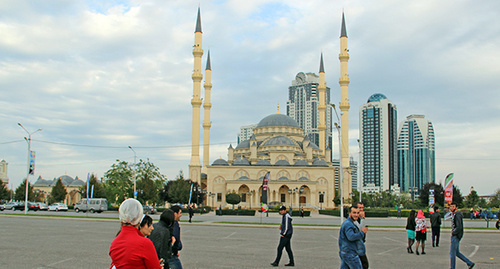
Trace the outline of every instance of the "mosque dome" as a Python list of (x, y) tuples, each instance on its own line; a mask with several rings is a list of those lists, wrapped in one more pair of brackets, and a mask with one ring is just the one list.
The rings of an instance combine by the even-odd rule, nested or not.
[(241, 142), (240, 142), (235, 149), (248, 149), (250, 146), (250, 140), (245, 140)]
[(290, 166), (290, 163), (286, 160), (279, 160), (274, 164), (277, 166)]
[(250, 165), (250, 162), (244, 157), (242, 156), (240, 157), (233, 162), (233, 165)]
[(227, 161), (221, 158), (220, 158), (216, 160), (211, 164), (214, 166), (227, 166), (229, 165)]
[(313, 162), (312, 166), (313, 164), (313, 166), (328, 167), (328, 165), (325, 160), (321, 159), (315, 159)]
[(293, 146), (297, 146), (297, 145), (294, 141), (287, 137), (283, 136), (278, 136), (274, 137), (265, 142), (263, 146), (275, 146), (282, 145)]
[(72, 177), (65, 175), (61, 176), (57, 179), (61, 179), (62, 184), (66, 185), (70, 185), (74, 180)]
[(307, 161), (303, 160), (297, 160), (294, 165), (295, 166), (307, 166), (309, 165)]
[(296, 121), (292, 118), (288, 116), (281, 114), (273, 114), (268, 116), (263, 119), (258, 123), (257, 128), (261, 127), (280, 126), (293, 127), (300, 128), (300, 127)]
[(371, 102), (375, 102), (380, 101), (383, 99), (387, 99), (387, 98), (384, 94), (378, 93), (374, 93), (376, 94), (371, 95), (368, 100), (367, 103)]
[(269, 160), (259, 160), (256, 164), (256, 165), (261, 166), (270, 166), (271, 164)]

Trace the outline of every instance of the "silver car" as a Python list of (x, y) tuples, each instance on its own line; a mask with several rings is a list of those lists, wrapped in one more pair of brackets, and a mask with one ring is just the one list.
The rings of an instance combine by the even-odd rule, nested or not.
[(63, 203), (53, 203), (55, 204), (51, 204), (48, 208), (49, 211), (67, 211), (68, 209), (67, 205)]
[(39, 210), (46, 211), (47, 211), (49, 207), (48, 206), (47, 204), (39, 202), (36, 203), (39, 209)]

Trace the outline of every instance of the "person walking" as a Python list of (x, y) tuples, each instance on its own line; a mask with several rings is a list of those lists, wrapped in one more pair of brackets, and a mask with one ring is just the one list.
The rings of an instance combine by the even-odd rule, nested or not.
[[(366, 233), (362, 240), (363, 244), (358, 244), (358, 254), (360, 258), (362, 265), (363, 269), (368, 269), (369, 267), (369, 263), (367, 258), (365, 245), (366, 239)], [(366, 226), (365, 221), (364, 203), (358, 201), (353, 204), (353, 206), (357, 207), (359, 210), (359, 215), (358, 220), (354, 222), (358, 227), (360, 230)]]
[(182, 245), (180, 231), (180, 227), (179, 222), (182, 215), (182, 209), (179, 205), (175, 205), (171, 207), (171, 209), (174, 213), (173, 235), (175, 240), (175, 241), (172, 247), (172, 257), (168, 262), (168, 264), (170, 269), (183, 269), (182, 264), (179, 258), (179, 251), (182, 250)]
[(157, 223), (153, 224), (154, 229), (148, 238), (152, 241), (159, 259), (163, 259), (167, 263), (172, 257), (172, 246), (175, 242), (175, 238), (172, 236), (173, 232), (174, 216), (174, 212), (169, 209), (165, 209), (160, 216), (160, 219)]
[(341, 269), (359, 269), (363, 268), (358, 252), (359, 247), (364, 244), (363, 239), (368, 231), (368, 227), (364, 227), (360, 229), (355, 223), (359, 217), (359, 210), (356, 206), (351, 206), (349, 210), (349, 216), (342, 224), (340, 229), (338, 242), (339, 246), (339, 255), (341, 259)]
[(287, 212), (285, 206), (280, 206), (279, 212), (282, 216), (282, 221), (279, 227), (280, 231), (280, 239), (279, 244), (277, 248), (277, 255), (275, 261), (270, 265), (274, 266), (278, 266), (282, 255), (283, 248), (285, 248), (288, 254), (289, 259), (289, 263), (284, 266), (295, 266), (293, 253), (291, 247), (291, 240), (293, 232), (292, 220), (291, 216)]
[(188, 206), (189, 219), (189, 223), (193, 222), (192, 221), (192, 218), (194, 214), (193, 209), (191, 205)]
[(456, 202), (451, 202), (450, 209), (452, 213), (452, 231), (451, 236), (450, 257), (451, 269), (455, 269), (456, 261), (456, 256), (467, 264), (469, 269), (473, 268), (475, 265), (475, 263), (471, 261), (459, 251), (460, 240), (462, 239), (464, 231), (463, 226), (463, 216), (462, 212), (458, 210), (458, 206)]
[(121, 229), (119, 233), (112, 242), (109, 251), (109, 255), (112, 261), (110, 268), (151, 268), (158, 269), (164, 267), (159, 263), (162, 262), (158, 257), (153, 243), (141, 233), (139, 229), (141, 220), (143, 216), (143, 208), (141, 203), (135, 199), (131, 198), (123, 201), (119, 208), (119, 217), (121, 224)]
[(407, 219), (407, 223), (406, 227), (408, 242), (407, 252), (411, 254), (414, 253), (412, 249), (412, 247), (415, 241), (416, 236), (415, 233), (416, 224), (415, 221), (415, 214), (416, 214), (415, 210), (412, 209), (409, 214), (408, 218)]
[(427, 227), (426, 219), (422, 210), (419, 210), (417, 215), (416, 222), (416, 238), (417, 242), (416, 247), (416, 255), (420, 255), (418, 250), (420, 244), (421, 246), (422, 251), (421, 254), (425, 256), (425, 246)]
[(432, 246), (435, 247), (439, 247), (440, 233), (441, 223), (441, 216), (440, 211), (438, 206), (434, 206), (434, 213), (431, 214), (430, 218), (431, 222), (432, 236)]

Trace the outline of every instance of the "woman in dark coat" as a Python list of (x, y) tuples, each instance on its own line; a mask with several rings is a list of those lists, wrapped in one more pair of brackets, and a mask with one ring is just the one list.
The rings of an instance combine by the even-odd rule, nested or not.
[(415, 232), (416, 226), (415, 216), (416, 214), (415, 210), (411, 210), (408, 218), (407, 219), (406, 232), (407, 230), (408, 243), (407, 252), (411, 254), (412, 253), (414, 253), (412, 249), (412, 247), (415, 241), (416, 236)]

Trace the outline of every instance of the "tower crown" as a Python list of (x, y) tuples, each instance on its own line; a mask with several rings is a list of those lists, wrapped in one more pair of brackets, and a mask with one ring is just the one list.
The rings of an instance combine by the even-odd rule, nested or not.
[(339, 37), (347, 37), (347, 34), (345, 22), (344, 11), (342, 14), (342, 21), (341, 32), (341, 36)]
[(198, 9), (197, 21), (196, 26), (195, 33), (198, 32), (202, 32), (201, 21), (201, 17), (200, 6)]

